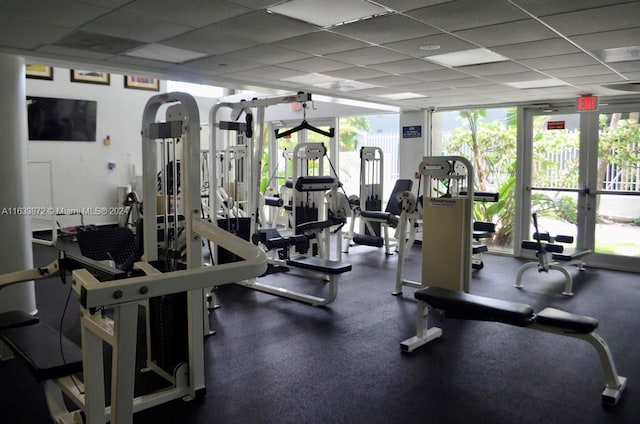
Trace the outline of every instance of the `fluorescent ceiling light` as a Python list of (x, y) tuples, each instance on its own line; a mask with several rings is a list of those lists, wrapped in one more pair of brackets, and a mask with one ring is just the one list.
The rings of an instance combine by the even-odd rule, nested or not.
[(342, 92), (347, 92), (349, 91), (366, 89), (378, 87), (378, 86), (358, 81), (350, 80), (338, 80), (338, 81), (319, 83), (313, 84), (314, 87), (336, 90)]
[(424, 98), (429, 97), (426, 95), (409, 92), (404, 92), (402, 93), (397, 93), (381, 95), (376, 96), (379, 97), (391, 100), (403, 100), (419, 98)]
[(330, 27), (367, 18), (378, 15), (389, 13), (390, 12), (386, 9), (363, 0), (293, 0), (268, 8), (268, 11), (300, 20), (323, 27)]
[(629, 61), (635, 61), (640, 60), (640, 46), (628, 46), (630, 47), (625, 47), (606, 49), (598, 51), (594, 51), (593, 53), (605, 62), (609, 63)]
[(569, 85), (565, 82), (557, 79), (551, 78), (549, 79), (531, 80), (527, 81), (511, 82), (505, 84), (514, 88), (523, 89), (538, 88), (542, 88), (560, 86)]
[(474, 49), (424, 57), (423, 58), (444, 66), (453, 67), (491, 63), (509, 60), (508, 58), (487, 49), (480, 48)]
[(130, 56), (161, 61), (173, 63), (182, 63), (191, 60), (207, 56), (209, 54), (177, 48), (167, 46), (159, 44), (148, 44), (140, 48), (126, 53), (125, 55)]

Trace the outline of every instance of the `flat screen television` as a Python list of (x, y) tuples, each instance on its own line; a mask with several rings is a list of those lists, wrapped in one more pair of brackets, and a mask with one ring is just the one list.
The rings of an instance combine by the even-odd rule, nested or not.
[(56, 141), (96, 141), (97, 101), (27, 96), (28, 134), (29, 140)]

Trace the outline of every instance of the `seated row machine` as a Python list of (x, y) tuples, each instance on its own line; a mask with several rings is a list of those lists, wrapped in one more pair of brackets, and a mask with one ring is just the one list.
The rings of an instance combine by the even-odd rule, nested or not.
[(594, 332), (599, 323), (596, 319), (563, 311), (553, 308), (545, 308), (536, 314), (530, 305), (478, 296), (434, 286), (430, 286), (414, 292), (414, 297), (418, 300), (417, 319), (417, 334), (401, 343), (401, 351), (410, 352), (442, 335), (442, 330), (436, 327), (428, 328), (428, 309), (440, 310), (447, 318), (482, 321), (491, 321), (528, 328), (584, 340), (593, 346), (597, 351), (606, 376), (606, 382), (601, 401), (606, 404), (615, 405), (621, 397), (626, 387), (627, 379), (618, 374), (609, 348), (604, 340)]

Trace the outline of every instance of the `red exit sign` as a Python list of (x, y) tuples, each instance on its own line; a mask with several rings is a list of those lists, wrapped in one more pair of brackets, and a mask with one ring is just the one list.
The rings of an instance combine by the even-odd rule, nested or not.
[(598, 110), (598, 97), (591, 95), (583, 95), (577, 99), (577, 111), (579, 112), (590, 111), (594, 111)]

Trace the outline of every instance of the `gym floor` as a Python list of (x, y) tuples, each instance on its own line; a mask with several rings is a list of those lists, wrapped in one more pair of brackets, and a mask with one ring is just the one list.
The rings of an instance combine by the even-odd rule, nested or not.
[[(205, 341), (207, 395), (202, 401), (175, 401), (134, 415), (134, 423), (405, 423), (410, 422), (465, 423), (637, 423), (640, 416), (640, 403), (636, 398), (640, 372), (638, 357), (640, 282), (637, 274), (587, 268), (583, 273), (573, 269), (575, 296), (562, 296), (561, 273), (537, 274), (534, 269), (526, 272), (522, 291), (512, 287), (518, 268), (524, 261), (505, 256), (484, 255), (485, 269), (474, 272), (471, 293), (526, 303), (538, 310), (550, 306), (600, 319), (598, 332), (609, 344), (619, 373), (629, 379), (627, 390), (617, 407), (603, 406), (599, 401), (605, 378), (595, 349), (583, 341), (497, 323), (464, 321), (448, 319), (438, 323), (445, 335), (411, 354), (400, 353), (399, 342), (415, 334), (415, 303), (412, 289), (405, 288), (403, 297), (392, 296), (398, 255), (385, 256), (382, 249), (355, 246), (343, 259), (353, 264), (353, 271), (342, 275), (337, 300), (326, 307), (315, 307), (233, 285), (219, 287), (215, 296), (221, 307), (211, 312), (211, 328), (217, 332)], [(3, 424), (24, 423), (50, 423), (42, 389), (18, 360), (0, 362), (0, 408)], [(70, 288), (58, 279), (36, 281), (37, 302), (41, 319), (58, 328)], [(296, 285), (299, 290), (320, 290), (323, 283), (313, 282), (301, 270), (267, 277), (273, 284)], [(77, 299), (72, 291), (62, 328), (65, 335), (79, 343)], [(34, 264), (42, 266), (55, 258), (57, 249), (77, 250), (75, 243), (63, 242), (56, 248), (34, 245)], [(407, 278), (419, 280), (420, 246), (414, 246), (407, 259)], [(146, 390), (144, 381), (135, 390)]]

